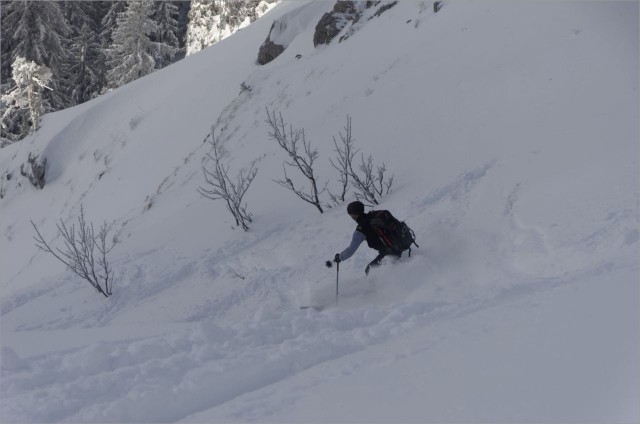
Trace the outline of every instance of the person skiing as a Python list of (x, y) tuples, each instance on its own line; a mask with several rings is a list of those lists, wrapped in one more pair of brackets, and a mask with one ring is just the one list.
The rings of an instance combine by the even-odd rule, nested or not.
[[(343, 252), (335, 254), (333, 262), (339, 263), (348, 259), (353, 255), (365, 239), (369, 247), (379, 252), (376, 258), (367, 265), (365, 272), (368, 276), (371, 267), (375, 267), (380, 265), (382, 259), (386, 256), (392, 256), (396, 258), (400, 258), (403, 252), (392, 248), (383, 240), (383, 236), (372, 224), (373, 214), (379, 211), (364, 212), (364, 204), (359, 201), (354, 201), (349, 204), (347, 208), (348, 213), (358, 224), (353, 234), (350, 245)], [(332, 261), (328, 260), (325, 265), (330, 268), (332, 265)], [(385, 213), (392, 217), (391, 219), (395, 220), (388, 211), (381, 211), (381, 213)]]

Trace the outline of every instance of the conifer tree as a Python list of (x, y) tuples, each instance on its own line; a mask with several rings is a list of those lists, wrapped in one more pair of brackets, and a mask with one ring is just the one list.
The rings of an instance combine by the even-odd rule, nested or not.
[(187, 56), (195, 53), (207, 47), (217, 41), (216, 36), (212, 29), (217, 25), (218, 11), (215, 2), (211, 0), (192, 0), (189, 15), (189, 21), (187, 29), (186, 54)]
[(104, 77), (104, 68), (105, 58), (98, 39), (98, 33), (85, 22), (79, 33), (75, 36), (70, 48), (70, 52), (71, 58), (69, 71), (70, 87), (70, 91), (69, 95), (74, 105), (82, 103), (96, 97), (102, 89)]
[(101, 91), (104, 84), (106, 56), (100, 43), (100, 34), (102, 26), (102, 20), (111, 7), (111, 2), (97, 1), (65, 1), (64, 6), (64, 13), (73, 33), (69, 47), (69, 61), (68, 92), (72, 105), (79, 104), (96, 97)]
[(107, 52), (107, 63), (108, 67), (107, 76), (107, 89), (114, 89), (153, 72), (155, 68), (155, 59), (158, 49), (157, 43), (151, 41), (150, 36), (157, 30), (157, 26), (151, 18), (154, 4), (149, 0), (130, 2), (127, 9), (119, 14), (117, 18), (117, 25), (113, 33), (113, 45)]
[(100, 31), (100, 39), (102, 46), (105, 51), (111, 46), (113, 39), (113, 33), (117, 26), (117, 21), (118, 15), (126, 11), (128, 5), (128, 1), (110, 1), (107, 12), (102, 16)]
[[(48, 91), (44, 94), (52, 108), (56, 110), (68, 107), (70, 103), (64, 89), (67, 72), (67, 52), (68, 38), (71, 34), (71, 29), (63, 14), (60, 2), (15, 0), (2, 2), (2, 43), (8, 43), (11, 50), (4, 53), (4, 47), (2, 61), (12, 63), (19, 57), (50, 69), (52, 77), (48, 85), (53, 89)], [(3, 65), (3, 82), (6, 75), (6, 65)]]
[(177, 35), (179, 31), (178, 24), (178, 15), (179, 9), (176, 2), (166, 1), (155, 2), (155, 10), (152, 17), (157, 26), (157, 30), (152, 35), (152, 40), (157, 43), (158, 47), (155, 59), (157, 69), (167, 66), (173, 62), (179, 47), (180, 43)]
[(1, 58), (0, 60), (1, 64), (0, 81), (2, 85), (2, 93), (6, 92), (10, 86), (9, 81), (11, 77), (11, 72), (12, 54), (15, 42), (13, 39), (13, 29), (9, 26), (7, 18), (12, 10), (6, 5), (4, 4), (0, 6), (0, 40)]
[(268, 5), (276, 0), (239, 0), (235, 1), (213, 0), (192, 0), (187, 31), (186, 54), (189, 55), (197, 52), (210, 45), (223, 39), (232, 34), (247, 24), (254, 21), (269, 8)]
[(63, 4), (63, 13), (72, 31), (73, 37), (77, 36), (85, 25), (89, 26), (93, 31), (99, 31), (101, 17), (98, 12), (102, 10), (101, 3), (103, 2), (95, 1), (65, 1)]
[(14, 124), (15, 116), (13, 115), (15, 110), (27, 112), (29, 117), (29, 126), (20, 128), (21, 133), (25, 133), (37, 130), (39, 125), (40, 117), (51, 108), (47, 101), (43, 96), (43, 90), (52, 90), (48, 85), (52, 78), (52, 72), (46, 67), (27, 60), (22, 57), (17, 57), (12, 66), (12, 77), (16, 84), (13, 90), (6, 94), (2, 95), (3, 108), (6, 108), (2, 117), (2, 126), (5, 131), (9, 126)]

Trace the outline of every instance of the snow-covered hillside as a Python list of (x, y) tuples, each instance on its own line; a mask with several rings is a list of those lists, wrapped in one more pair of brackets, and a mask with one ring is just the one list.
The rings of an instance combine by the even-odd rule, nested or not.
[[(447, 2), (437, 14), (429, 1), (401, 1), (380, 13), (370, 10), (327, 45), (313, 46), (314, 27), (334, 2), (285, 1), (250, 26), (198, 54), (83, 105), (46, 116), (38, 134), (0, 151), (2, 179), (2, 380), (1, 422), (639, 422), (639, 207), (638, 2)], [(335, 306), (336, 271), (323, 264), (348, 245), (354, 226), (343, 204), (320, 213), (274, 182), (282, 177), (285, 154), (268, 136), (266, 109), (278, 111), (318, 149), (317, 173), (331, 191), (339, 191), (338, 175), (330, 164), (336, 139), (351, 116), (356, 146), (395, 175), (393, 190), (379, 205), (411, 224), (421, 246), (398, 264), (387, 263), (365, 278), (363, 269), (376, 254), (364, 246), (339, 268), (340, 299)], [(116, 273), (112, 296), (107, 299), (34, 246), (32, 220), (55, 245), (57, 221), (74, 222), (82, 204), (89, 221), (109, 223), (119, 242), (110, 255)], [(259, 172), (245, 199), (255, 218), (248, 233), (238, 229), (223, 205), (200, 196), (203, 159), (211, 146), (203, 141), (213, 126), (232, 153), (232, 173), (256, 159)], [(31, 153), (47, 159), (46, 186), (36, 190), (19, 172)], [(280, 56), (264, 66), (255, 64), (258, 51), (277, 19), (277, 41), (287, 46)], [(298, 309), (302, 304), (331, 304), (322, 312)]]

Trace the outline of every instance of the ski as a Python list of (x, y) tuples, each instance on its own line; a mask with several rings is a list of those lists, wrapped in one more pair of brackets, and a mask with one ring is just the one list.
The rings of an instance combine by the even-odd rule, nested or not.
[(308, 309), (313, 309), (319, 312), (325, 309), (327, 307), (325, 306), (318, 306), (308, 305), (306, 306), (302, 306), (299, 308), (303, 310)]

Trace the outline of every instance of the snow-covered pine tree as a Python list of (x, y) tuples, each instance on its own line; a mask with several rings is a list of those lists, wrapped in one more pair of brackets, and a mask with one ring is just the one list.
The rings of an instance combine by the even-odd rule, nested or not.
[(147, 0), (130, 2), (127, 9), (119, 14), (117, 18), (117, 25), (113, 33), (113, 45), (107, 51), (107, 89), (114, 89), (153, 72), (155, 68), (155, 59), (158, 49), (157, 44), (151, 41), (150, 36), (157, 30), (157, 26), (151, 18), (154, 9), (153, 1)]
[(47, 84), (52, 80), (52, 73), (50, 69), (45, 66), (39, 65), (22, 57), (17, 57), (14, 61), (12, 67), (12, 77), (16, 84), (13, 90), (1, 96), (3, 105), (6, 109), (2, 117), (2, 126), (5, 131), (8, 127), (7, 123), (13, 124), (15, 110), (27, 111), (29, 118), (29, 128), (21, 128), (22, 132), (34, 131), (38, 129), (41, 115), (51, 109), (43, 94), (43, 89), (52, 90)]
[(98, 32), (100, 28), (100, 24), (102, 17), (106, 12), (102, 2), (80, 1), (65, 1), (62, 7), (64, 16), (71, 28), (73, 36), (77, 36), (85, 25), (89, 26), (93, 30)]
[[(45, 96), (54, 110), (62, 109), (70, 105), (69, 99), (65, 95), (64, 85), (67, 74), (67, 50), (68, 38), (71, 34), (71, 29), (64, 16), (61, 7), (62, 2), (13, 0), (15, 1), (2, 1), (2, 43), (8, 43), (10, 49), (2, 58), (3, 63), (8, 60), (11, 64), (18, 57), (49, 68), (52, 74), (49, 86), (53, 89), (46, 92)], [(3, 65), (3, 82), (6, 72), (5, 65)]]
[(2, 85), (2, 93), (6, 93), (5, 85), (8, 90), (9, 85), (8, 82), (11, 77), (11, 73), (12, 53), (15, 42), (12, 37), (13, 35), (13, 29), (9, 27), (8, 23), (5, 23), (10, 10), (4, 3), (0, 7), (0, 49), (1, 53), (0, 61), (1, 65), (0, 76), (0, 81)]
[[(28, 134), (30, 127), (28, 110), (19, 108), (13, 100), (11, 94), (13, 90), (4, 90), (0, 98), (0, 109), (2, 112), (2, 116), (0, 116), (0, 148), (18, 141), (23, 138)], [(15, 84), (12, 86), (15, 91)]]
[(63, 8), (64, 13), (73, 33), (69, 47), (69, 81), (68, 91), (72, 105), (82, 103), (95, 97), (100, 93), (104, 83), (106, 58), (100, 43), (101, 22), (111, 7), (110, 2), (98, 1), (65, 1)]
[(212, 30), (216, 24), (216, 18), (218, 14), (214, 1), (210, 0), (192, 0), (191, 4), (191, 8), (189, 12), (189, 21), (187, 29), (186, 54), (188, 56), (197, 52), (209, 46), (217, 41), (215, 35)]
[(71, 58), (69, 72), (70, 90), (69, 94), (73, 104), (79, 104), (89, 100), (97, 96), (103, 87), (104, 75), (105, 58), (99, 42), (99, 37), (97, 32), (85, 23), (78, 34), (74, 38), (70, 48), (70, 54)]
[(184, 58), (186, 49), (187, 30), (189, 19), (189, 14), (191, 7), (191, 1), (178, 1), (178, 30), (177, 35), (179, 42), (180, 50), (178, 54), (178, 60)]
[(117, 17), (127, 9), (128, 3), (127, 1), (111, 1), (109, 6), (101, 21), (100, 39), (102, 46), (105, 51), (111, 46), (113, 39), (113, 33), (117, 26)]
[(158, 43), (158, 50), (155, 58), (156, 64), (156, 69), (160, 69), (174, 62), (174, 59), (179, 49), (180, 43), (177, 35), (179, 31), (178, 24), (178, 20), (179, 8), (176, 2), (168, 1), (157, 1), (155, 4), (155, 10), (152, 17), (158, 28), (151, 37), (154, 42)]
[(190, 55), (199, 51), (206, 47), (227, 37), (255, 20), (267, 11), (276, 0), (242, 0), (234, 1), (212, 0), (192, 0), (187, 33), (186, 54)]

